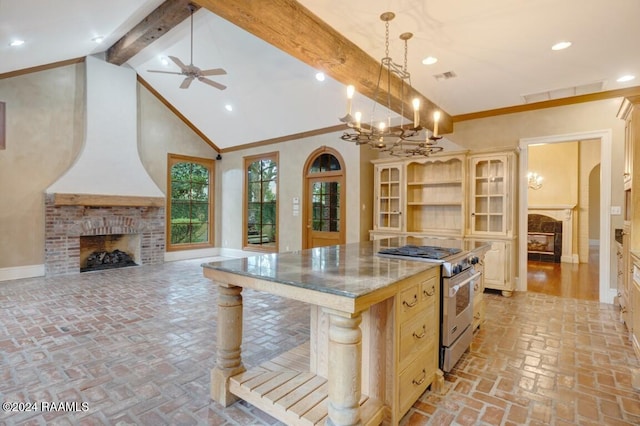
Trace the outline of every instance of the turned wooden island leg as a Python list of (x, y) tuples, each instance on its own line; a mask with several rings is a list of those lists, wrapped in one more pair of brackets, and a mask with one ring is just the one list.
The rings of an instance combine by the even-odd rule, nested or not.
[(239, 399), (229, 391), (229, 378), (245, 371), (241, 358), (243, 308), (242, 301), (242, 287), (233, 286), (219, 283), (217, 330), (217, 352), (216, 365), (211, 372), (211, 398), (225, 407), (237, 401)]
[(330, 313), (329, 342), (328, 397), (328, 417), (325, 424), (332, 426), (361, 425), (360, 410), (362, 363), (362, 334), (360, 326), (362, 319), (360, 313), (350, 318)]

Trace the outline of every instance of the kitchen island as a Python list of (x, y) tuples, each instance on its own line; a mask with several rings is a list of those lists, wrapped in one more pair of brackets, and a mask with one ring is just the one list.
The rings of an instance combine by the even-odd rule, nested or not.
[[(204, 275), (219, 286), (216, 365), (211, 374), (211, 398), (226, 406), (241, 398), (288, 424), (327, 424), (338, 425), (396, 423), (431, 383), (442, 386), (442, 372), (438, 369), (440, 274), (440, 264), (399, 260), (375, 256), (382, 244), (388, 245), (396, 238), (326, 247), (281, 254), (269, 254), (204, 264)], [(242, 288), (250, 288), (311, 304), (310, 342), (250, 370), (245, 369), (241, 356), (242, 328)]]

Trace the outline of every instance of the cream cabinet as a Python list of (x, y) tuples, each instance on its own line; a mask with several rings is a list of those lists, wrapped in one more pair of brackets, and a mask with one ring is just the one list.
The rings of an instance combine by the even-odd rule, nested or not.
[(483, 257), (480, 263), (475, 266), (476, 270), (482, 273), (481, 278), (475, 281), (474, 287), (473, 300), (473, 318), (472, 327), (474, 331), (478, 328), (484, 323), (485, 317), (485, 306), (483, 298), (484, 288), (484, 265), (483, 267), (485, 261)]
[(640, 358), (640, 325), (640, 300), (640, 257), (638, 257), (638, 252), (634, 255), (632, 255), (632, 277), (630, 285), (630, 304), (632, 308), (629, 314), (630, 320), (634, 327), (630, 329), (632, 342), (636, 356)]
[(486, 253), (484, 263), (484, 284), (485, 288), (500, 290), (504, 296), (511, 296), (515, 288), (515, 280), (517, 255), (515, 203), (517, 198), (516, 172), (517, 168), (517, 157), (514, 151), (502, 151), (473, 154), (469, 156), (469, 212), (467, 226), (467, 237), (476, 240), (482, 240), (491, 242), (491, 249)]
[(487, 236), (508, 237), (513, 235), (515, 188), (515, 176), (512, 171), (515, 167), (515, 156), (512, 152), (503, 154), (494, 154), (474, 155), (470, 156), (470, 209), (469, 234), (476, 236)]
[(374, 212), (374, 230), (389, 231), (402, 231), (404, 226), (402, 214), (404, 210), (404, 204), (405, 182), (403, 176), (404, 164), (400, 162), (396, 163), (390, 163), (376, 164), (374, 167), (374, 183), (375, 189)]
[(462, 236), (464, 232), (465, 204), (465, 156), (455, 155), (454, 156), (430, 157), (425, 159), (409, 161), (406, 165), (406, 174), (407, 178), (406, 187), (407, 192), (406, 221), (406, 231), (413, 233), (422, 233), (434, 235)]
[(634, 281), (634, 264), (639, 262), (633, 253), (640, 253), (640, 209), (636, 207), (640, 204), (640, 189), (638, 184), (633, 182), (640, 176), (640, 150), (633, 147), (640, 142), (640, 96), (624, 98), (618, 113), (618, 118), (625, 120), (625, 133), (624, 166), (623, 174), (624, 182), (624, 223), (622, 239), (622, 263), (618, 279), (618, 299), (622, 319), (634, 337), (637, 331), (640, 337), (640, 300), (637, 285)]
[(629, 251), (624, 249), (628, 244), (628, 234), (625, 227), (623, 231), (622, 244), (616, 243), (617, 277), (618, 301), (620, 308), (621, 319), (626, 325), (628, 330), (632, 332), (633, 326), (631, 315), (632, 313), (631, 298), (631, 288), (633, 271), (633, 267)]
[(395, 159), (374, 160), (375, 185), (374, 204), (374, 228), (371, 236), (375, 239), (382, 235), (410, 234), (414, 235), (463, 237), (465, 230), (466, 202), (466, 153), (443, 155), (438, 154), (424, 158), (411, 158), (399, 162)]

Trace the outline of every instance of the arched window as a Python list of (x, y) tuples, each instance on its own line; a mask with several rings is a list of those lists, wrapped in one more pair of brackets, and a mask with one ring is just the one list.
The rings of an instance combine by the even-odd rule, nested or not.
[(208, 159), (169, 154), (168, 160), (167, 213), (167, 251), (176, 250), (209, 247), (214, 246), (213, 229), (213, 192), (214, 160)]

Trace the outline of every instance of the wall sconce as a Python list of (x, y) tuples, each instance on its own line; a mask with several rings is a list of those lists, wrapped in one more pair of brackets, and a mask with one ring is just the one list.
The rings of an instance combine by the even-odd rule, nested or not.
[(530, 172), (527, 174), (528, 180), (528, 187), (534, 190), (539, 190), (542, 186), (543, 177), (534, 172)]

